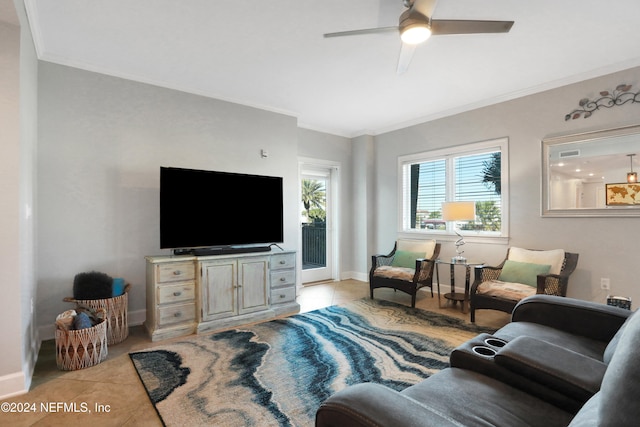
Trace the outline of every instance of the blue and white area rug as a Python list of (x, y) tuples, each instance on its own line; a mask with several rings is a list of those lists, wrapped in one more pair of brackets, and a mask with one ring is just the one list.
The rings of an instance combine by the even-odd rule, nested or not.
[(153, 404), (165, 425), (174, 426), (313, 426), (317, 408), (330, 395), (350, 385), (363, 382), (380, 383), (399, 391), (424, 379), (448, 366), (448, 357), (453, 348), (481, 332), (492, 332), (452, 317), (377, 300), (364, 299), (341, 306), (334, 306), (286, 318), (210, 335), (195, 336), (145, 351), (129, 354)]

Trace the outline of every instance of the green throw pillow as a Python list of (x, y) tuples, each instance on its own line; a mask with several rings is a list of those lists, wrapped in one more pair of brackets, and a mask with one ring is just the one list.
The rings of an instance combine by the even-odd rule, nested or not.
[(395, 267), (415, 268), (416, 259), (424, 258), (425, 253), (419, 252), (413, 252), (396, 250), (391, 265)]
[(504, 264), (500, 274), (498, 280), (506, 282), (519, 283), (528, 285), (533, 287), (537, 287), (537, 275), (544, 274), (548, 274), (551, 266), (547, 265), (529, 263), (507, 260)]

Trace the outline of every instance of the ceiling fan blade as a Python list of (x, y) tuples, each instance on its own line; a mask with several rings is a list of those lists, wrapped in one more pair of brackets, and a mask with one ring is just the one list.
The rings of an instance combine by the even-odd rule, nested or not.
[(417, 45), (413, 45), (405, 43), (402, 43), (398, 63), (397, 70), (397, 74), (402, 74), (407, 71)]
[(436, 5), (436, 0), (414, 0), (413, 2), (412, 9), (420, 13), (425, 16), (430, 18), (432, 15)]
[(325, 38), (337, 37), (358, 35), (382, 33), (396, 31), (394, 32), (398, 32), (399, 30), (398, 26), (391, 27), (384, 27), (365, 29), (336, 32), (323, 34)]
[(439, 20), (431, 20), (432, 35), (463, 34), (486, 33), (504, 33), (509, 32), (515, 21), (498, 21), (476, 20)]

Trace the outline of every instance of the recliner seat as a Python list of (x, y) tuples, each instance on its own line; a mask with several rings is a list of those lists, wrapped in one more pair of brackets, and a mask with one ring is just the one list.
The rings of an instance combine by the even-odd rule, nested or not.
[[(604, 375), (590, 377), (589, 372), (579, 372), (583, 367), (559, 363), (567, 372), (554, 373), (551, 365), (519, 361), (515, 351), (515, 365), (508, 369), (526, 368), (521, 371), (523, 383), (508, 384), (498, 379), (470, 369), (450, 367), (401, 392), (397, 392), (380, 385), (368, 383), (352, 386), (333, 395), (318, 409), (315, 426), (540, 426), (549, 427), (636, 426), (640, 417), (640, 315), (616, 307), (554, 296), (536, 295), (520, 302), (514, 311), (512, 322), (493, 334), (510, 341), (504, 348), (516, 343), (519, 347), (524, 341), (525, 359), (556, 344), (555, 355), (572, 354), (592, 363), (601, 363), (604, 367)], [(574, 374), (596, 384), (595, 392), (576, 412), (564, 402), (541, 398), (528, 391), (526, 382), (563, 390), (574, 385)], [(559, 347), (561, 336), (569, 341), (570, 348)], [(550, 372), (551, 380), (542, 385), (539, 381)], [(533, 336), (514, 335), (527, 332)]]

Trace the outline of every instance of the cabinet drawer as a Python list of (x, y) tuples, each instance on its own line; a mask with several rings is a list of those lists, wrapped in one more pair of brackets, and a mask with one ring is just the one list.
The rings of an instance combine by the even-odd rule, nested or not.
[(277, 287), (287, 285), (291, 285), (295, 283), (295, 271), (291, 270), (277, 270), (271, 272), (271, 287)]
[(179, 281), (192, 280), (195, 278), (195, 268), (193, 262), (179, 262), (177, 263), (169, 263), (157, 265), (157, 279), (158, 283), (162, 283)]
[(284, 269), (291, 268), (295, 267), (295, 263), (296, 257), (295, 253), (291, 253), (285, 254), (272, 255), (271, 270)]
[(183, 301), (195, 301), (195, 283), (189, 283), (187, 284), (180, 284), (159, 286), (157, 291), (158, 299), (157, 303), (162, 305), (163, 304), (177, 303)]
[(162, 307), (158, 307), (158, 325), (161, 326), (177, 323), (186, 322), (195, 322), (196, 312), (195, 303), (191, 303), (189, 304), (180, 304)]
[(271, 304), (277, 304), (291, 302), (295, 300), (296, 292), (295, 287), (291, 286), (286, 288), (274, 289), (271, 290)]

